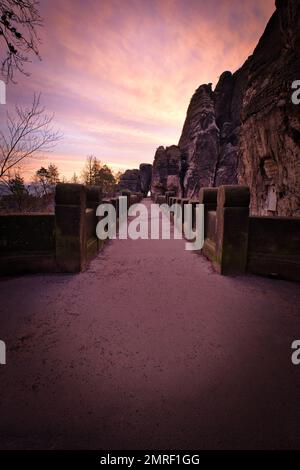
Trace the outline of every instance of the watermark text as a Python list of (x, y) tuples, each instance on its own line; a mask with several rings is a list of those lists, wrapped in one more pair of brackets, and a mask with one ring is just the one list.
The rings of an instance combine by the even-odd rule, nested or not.
[(292, 97), (291, 97), (293, 104), (298, 105), (300, 104), (300, 80), (295, 80), (292, 84), (292, 89), (295, 90), (292, 94)]
[(0, 340), (0, 365), (5, 365), (6, 363), (6, 345), (4, 341)]
[[(113, 204), (109, 203), (100, 204), (97, 209), (96, 214), (100, 219), (96, 228), (97, 237), (102, 240), (111, 239), (129, 239), (133, 240), (144, 239), (156, 240), (161, 239), (168, 240), (172, 238), (177, 239), (186, 238), (185, 250), (192, 251), (202, 249), (204, 241), (204, 205), (196, 203), (192, 204), (186, 204), (182, 207), (179, 203), (170, 207), (166, 204), (151, 204), (149, 213), (149, 207), (141, 203), (127, 207), (127, 196), (120, 196), (118, 200), (118, 212)], [(173, 232), (171, 229), (171, 219), (173, 219), (174, 227)], [(117, 217), (118, 219), (118, 232), (117, 229)]]
[(300, 340), (296, 340), (292, 342), (291, 348), (295, 351), (292, 353), (291, 360), (293, 364), (294, 365), (300, 365)]

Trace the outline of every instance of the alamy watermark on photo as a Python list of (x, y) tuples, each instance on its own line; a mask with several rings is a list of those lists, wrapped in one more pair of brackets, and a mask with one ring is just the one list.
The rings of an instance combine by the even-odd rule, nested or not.
[(300, 365), (300, 340), (296, 340), (292, 343), (291, 347), (294, 351), (292, 354), (291, 359), (292, 363), (297, 366)]
[(300, 80), (295, 80), (292, 84), (292, 89), (295, 90), (292, 94), (291, 101), (292, 99), (293, 104), (298, 105), (300, 104)]
[(4, 341), (0, 340), (0, 365), (5, 365), (6, 363), (6, 345)]
[[(184, 204), (183, 209), (180, 204), (174, 204), (170, 207), (166, 204), (151, 204), (149, 213), (149, 206), (142, 203), (134, 204), (127, 209), (127, 196), (120, 196), (118, 200), (118, 218), (117, 212), (113, 204), (109, 203), (100, 204), (97, 209), (96, 214), (100, 219), (97, 225), (96, 230), (97, 237), (102, 240), (111, 239), (129, 239), (133, 240), (144, 239), (156, 240), (161, 239), (168, 240), (172, 238), (177, 239), (185, 238), (187, 241), (184, 249), (190, 251), (199, 250), (203, 247), (204, 239), (204, 205), (199, 203), (189, 204)], [(173, 235), (171, 228), (171, 217), (173, 217), (174, 227)], [(117, 217), (119, 229), (117, 231)]]

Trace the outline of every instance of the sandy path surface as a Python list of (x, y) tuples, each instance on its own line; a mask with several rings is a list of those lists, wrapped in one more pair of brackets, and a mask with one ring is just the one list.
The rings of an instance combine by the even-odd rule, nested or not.
[(0, 280), (0, 338), (7, 343), (7, 365), (0, 367), (0, 448), (44, 448), (147, 449), (264, 448), (300, 448), (300, 368), (291, 364), (291, 342), (300, 338), (300, 290), (298, 284), (255, 277), (222, 277), (212, 271), (210, 263), (197, 254), (185, 251), (183, 240), (114, 240), (109, 243), (84, 273), (77, 275), (37, 275)]

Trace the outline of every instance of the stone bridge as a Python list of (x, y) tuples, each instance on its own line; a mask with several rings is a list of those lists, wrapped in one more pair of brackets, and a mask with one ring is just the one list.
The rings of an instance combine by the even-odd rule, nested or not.
[[(0, 444), (3, 449), (29, 448), (66, 449), (149, 449), (300, 448), (299, 409), (300, 369), (291, 363), (291, 343), (300, 336), (300, 291), (294, 282), (251, 275), (220, 276), (209, 261), (198, 253), (185, 251), (185, 240), (110, 240), (101, 251), (87, 234), (93, 219), (92, 201), (97, 202), (97, 190), (91, 191), (87, 200), (86, 189), (76, 186), (66, 195), (62, 186), (58, 191), (55, 220), (40, 220), (46, 241), (40, 241), (40, 250), (47, 246), (50, 266), (55, 242), (45, 235), (48, 229), (56, 230), (65, 266), (69, 266), (71, 251), (80, 253), (70, 268), (80, 271), (88, 252), (92, 254), (85, 270), (77, 274), (57, 273), (31, 274), (21, 277), (3, 277), (0, 283), (0, 334), (7, 347), (6, 365), (1, 365), (0, 414)], [(219, 267), (228, 268), (219, 251), (216, 227), (234, 226), (247, 219), (247, 191), (243, 190), (242, 205), (237, 206), (231, 190), (221, 189), (222, 196), (213, 192), (203, 191), (202, 196), (208, 207), (205, 249)], [(258, 245), (260, 238), (257, 221), (250, 221), (253, 226), (252, 243)], [(223, 244), (231, 251), (231, 241), (226, 234)], [(64, 237), (69, 237), (69, 252), (64, 249)], [(237, 249), (245, 250), (243, 239)], [(242, 269), (238, 262), (233, 268)], [(84, 209), (86, 199), (90, 208)]]

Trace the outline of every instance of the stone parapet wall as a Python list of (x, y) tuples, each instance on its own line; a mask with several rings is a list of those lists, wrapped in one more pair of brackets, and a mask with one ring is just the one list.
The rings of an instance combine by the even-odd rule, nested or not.
[(249, 187), (237, 186), (221, 186), (216, 189), (202, 188), (200, 202), (205, 203), (205, 239), (202, 253), (211, 260), (216, 270), (222, 274), (238, 274), (249, 273), (300, 281), (300, 256), (299, 252), (300, 242), (300, 218), (292, 217), (267, 217), (259, 216), (253, 217), (249, 216), (250, 196)]
[(40, 272), (50, 272), (57, 271), (55, 252), (55, 214), (37, 214), (27, 215), (21, 214), (5, 215), (0, 216), (0, 274), (10, 275), (25, 272), (31, 273)]
[(288, 217), (268, 217), (259, 216), (255, 217), (250, 217), (249, 222), (248, 258), (247, 271), (256, 274), (295, 280), (300, 281), (300, 218)]
[[(61, 183), (56, 186), (55, 199), (55, 212), (51, 214), (31, 214), (9, 215), (0, 216), (0, 274), (4, 275), (11, 274), (43, 272), (56, 272), (75, 273), (84, 270), (89, 262), (94, 258), (104, 245), (104, 241), (97, 238), (96, 229), (99, 218), (96, 214), (97, 207), (103, 202), (110, 203), (115, 207), (117, 217), (119, 217), (119, 197), (108, 197), (104, 199), (99, 186), (92, 186), (86, 187), (80, 184), (69, 184)], [(127, 207), (140, 202), (144, 196), (141, 192), (124, 191), (127, 198)]]

